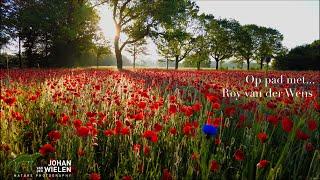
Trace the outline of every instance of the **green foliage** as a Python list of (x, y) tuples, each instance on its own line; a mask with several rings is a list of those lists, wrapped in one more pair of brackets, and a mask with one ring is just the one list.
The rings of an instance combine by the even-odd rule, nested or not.
[(289, 51), (289, 53), (284, 55), (281, 55), (275, 58), (274, 64), (274, 68), (282, 70), (320, 70), (320, 50), (319, 52), (320, 46), (320, 40), (317, 40), (312, 43), (307, 45), (301, 46), (296, 47)]
[(270, 28), (263, 27), (259, 27), (258, 30), (257, 35), (258, 43), (257, 50), (255, 56), (256, 60), (260, 63), (260, 70), (261, 68), (262, 70), (264, 61), (268, 64), (269, 63), (271, 58), (275, 57), (281, 53), (282, 53), (283, 49), (283, 48), (282, 44), (283, 36), (278, 30)]
[(183, 61), (183, 66), (186, 67), (196, 67), (200, 69), (200, 67), (202, 67), (209, 68), (210, 66), (210, 62), (209, 57), (208, 55), (204, 57), (198, 54), (194, 54), (189, 56)]
[(240, 27), (240, 25), (236, 20), (218, 19), (213, 19), (206, 25), (207, 35), (208, 41), (210, 49), (210, 55), (215, 59), (216, 63), (216, 69), (218, 69), (219, 60), (220, 61), (230, 58), (234, 55), (236, 44), (235, 38)]
[[(186, 20), (180, 20), (186, 17), (185, 14), (190, 13), (194, 13), (197, 9), (194, 2), (189, 0), (175, 1), (167, 1), (163, 0), (157, 1), (137, 0), (137, 1), (126, 0), (124, 1), (112, 0), (107, 2), (113, 13), (113, 18), (116, 29), (116, 34), (114, 42), (115, 48), (115, 52), (117, 59), (117, 65), (118, 69), (122, 69), (122, 51), (126, 46), (126, 45), (134, 43), (142, 39), (147, 36), (156, 37), (161, 29), (173, 29), (173, 26), (177, 25), (178, 21), (186, 23)], [(125, 34), (127, 37), (127, 39), (120, 41), (121, 34)], [(171, 42), (172, 46), (176, 46), (177, 42)]]
[(87, 54), (94, 45), (93, 40), (97, 30), (97, 25), (99, 18), (95, 10), (91, 5), (90, 1), (62, 0), (64, 1), (58, 0), (47, 1), (41, 0), (29, 0), (23, 1), (15, 0), (11, 2), (11, 6), (15, 8), (15, 11), (12, 20), (14, 23), (10, 28), (14, 33), (11, 38), (18, 37), (25, 49), (24, 55), (29, 66), (37, 66), (38, 63), (41, 66), (74, 66), (76, 60)]
[(6, 168), (13, 168), (15, 173), (18, 173), (19, 172), (19, 168), (24, 164), (27, 163), (32, 165), (37, 159), (41, 156), (40, 153), (37, 153), (33, 154), (22, 154), (18, 156), (14, 159), (9, 162), (8, 163)]
[(12, 16), (13, 18), (13, 15), (16, 10), (12, 4), (12, 2), (8, 0), (2, 0), (1, 2), (0, 11), (1, 15), (0, 22), (0, 31), (1, 29), (0, 36), (0, 49), (2, 49), (3, 45), (7, 44), (11, 37), (13, 32), (12, 31), (11, 27), (12, 27), (14, 22)]
[(186, 1), (188, 3), (182, 7), (185, 7), (184, 11), (178, 11), (181, 12), (172, 19), (168, 22), (168, 21), (161, 23), (160, 26), (159, 32), (154, 34), (152, 37), (156, 45), (157, 45), (159, 54), (168, 59), (175, 59), (175, 68), (178, 69), (178, 63), (185, 59), (195, 48), (194, 43), (196, 42), (196, 38), (194, 32), (196, 29), (195, 22), (195, 18), (198, 12), (198, 7), (193, 3)]
[(244, 25), (243, 27), (242, 25), (237, 34), (236, 39), (237, 40), (236, 47), (235, 57), (236, 57), (239, 63), (241, 63), (241, 61), (246, 61), (247, 65), (247, 66), (248, 71), (250, 67), (250, 61), (252, 61), (255, 54), (256, 50), (258, 46), (257, 40), (257, 36), (256, 35), (258, 30), (258, 26), (256, 25)]
[(187, 67), (197, 67), (198, 71), (200, 68), (201, 67), (210, 67), (210, 59), (209, 55), (210, 53), (207, 42), (206, 37), (203, 35), (199, 35), (195, 40), (194, 45), (193, 43), (194, 48), (193, 53), (184, 60), (183, 65)]

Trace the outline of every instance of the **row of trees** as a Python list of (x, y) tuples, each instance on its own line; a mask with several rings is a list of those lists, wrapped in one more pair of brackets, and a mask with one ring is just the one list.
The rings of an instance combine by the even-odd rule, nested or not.
[(249, 70), (251, 61), (257, 61), (262, 69), (264, 63), (269, 63), (271, 59), (286, 52), (281, 43), (283, 39), (282, 33), (274, 29), (252, 25), (241, 25), (236, 20), (216, 19), (213, 15), (199, 14), (199, 8), (193, 0), (177, 0), (173, 1), (161, 0), (42, 0), (4, 0), (1, 7), (1, 47), (11, 39), (17, 40), (19, 45), (18, 56), (22, 67), (22, 57), (26, 58), (28, 66), (32, 66), (36, 64), (66, 66), (74, 65), (74, 60), (85, 54), (92, 53), (96, 55), (97, 61), (104, 54), (110, 54), (110, 48), (100, 34), (97, 25), (99, 18), (94, 8), (100, 5), (107, 4), (112, 12), (114, 25), (116, 29), (113, 45), (118, 69), (123, 69), (123, 63), (122, 54), (125, 49), (133, 55), (134, 63), (137, 55), (145, 52), (146, 38), (151, 38), (157, 46), (159, 54), (164, 57), (168, 65), (169, 61), (175, 62), (175, 68), (178, 69), (179, 63), (184, 60), (199, 68), (203, 64), (209, 64), (211, 59), (215, 60), (217, 70), (220, 62), (226, 59), (233, 59), (239, 63), (246, 63)]
[[(165, 58), (168, 66), (169, 61), (175, 61), (175, 69), (178, 69), (179, 63), (186, 59), (199, 68), (202, 63), (209, 64), (212, 57), (216, 62), (216, 69), (218, 69), (219, 62), (227, 59), (234, 58), (236, 62), (241, 63), (246, 62), (248, 70), (250, 67), (250, 62), (254, 60), (260, 64), (261, 70), (264, 63), (268, 63), (275, 57), (286, 52), (286, 50), (282, 45), (283, 35), (278, 31), (274, 29), (253, 25), (247, 25), (241, 26), (236, 20), (220, 19), (216, 19), (211, 15), (199, 14), (199, 8), (192, 0), (168, 1), (162, 1), (126, 0), (122, 1), (112, 0), (99, 2), (103, 3), (107, 3), (113, 11), (113, 17), (116, 29), (116, 35), (114, 40), (115, 52), (117, 60), (118, 69), (122, 69), (122, 51), (126, 45), (139, 42), (147, 37), (151, 37), (158, 48), (159, 54)], [(121, 34), (126, 34), (127, 40), (120, 40)]]

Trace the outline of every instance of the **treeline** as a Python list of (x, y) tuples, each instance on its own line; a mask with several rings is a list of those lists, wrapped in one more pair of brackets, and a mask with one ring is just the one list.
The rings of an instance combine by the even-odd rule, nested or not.
[(274, 68), (281, 70), (320, 70), (320, 40), (317, 40), (313, 42), (313, 43), (301, 46), (296, 47), (289, 51), (289, 53), (278, 57), (274, 64)]
[(4, 0), (1, 4), (1, 29), (0, 44), (1, 48), (10, 41), (17, 41), (18, 47), (17, 57), (20, 68), (25, 65), (29, 67), (40, 66), (40, 67), (49, 66), (73, 66), (85, 64), (84, 59), (94, 59), (94, 62), (102, 54), (111, 52), (102, 36), (100, 34), (97, 27), (99, 17), (91, 2), (84, 0)]
[(168, 65), (171, 60), (175, 65), (175, 69), (178, 69), (179, 63), (185, 61), (199, 68), (204, 64), (208, 64), (211, 59), (216, 60), (216, 70), (221, 61), (232, 58), (238, 63), (246, 63), (249, 70), (251, 61), (258, 61), (262, 70), (263, 64), (268, 64), (274, 57), (285, 53), (286, 49), (282, 45), (283, 35), (278, 31), (274, 29), (255, 25), (240, 25), (238, 21), (231, 19), (218, 19), (211, 15), (199, 13), (199, 8), (194, 1), (189, 0), (171, 1), (149, 1), (139, 0), (133, 1), (128, 0), (124, 1), (110, 1), (106, 2), (110, 7), (113, 12), (114, 23), (117, 28), (116, 38), (124, 34), (129, 38), (123, 41), (117, 38), (114, 42), (117, 61), (118, 69), (122, 69), (122, 50), (129, 44), (135, 43), (145, 39), (146, 37), (150, 37), (157, 46), (159, 54), (163, 57), (160, 61), (166, 61)]

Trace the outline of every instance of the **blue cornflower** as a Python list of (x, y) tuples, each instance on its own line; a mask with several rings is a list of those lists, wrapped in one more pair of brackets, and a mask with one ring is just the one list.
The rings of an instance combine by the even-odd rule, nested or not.
[(207, 124), (202, 127), (202, 131), (207, 135), (212, 136), (214, 136), (218, 134), (218, 128), (212, 125), (209, 125)]

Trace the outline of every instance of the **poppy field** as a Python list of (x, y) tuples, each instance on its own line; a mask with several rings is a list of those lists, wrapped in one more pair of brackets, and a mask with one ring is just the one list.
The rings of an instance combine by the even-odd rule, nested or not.
[[(144, 69), (119, 71), (104, 69), (29, 69), (11, 70), (0, 70), (1, 85), (0, 134), (0, 179), (11, 179), (16, 174), (35, 174), (36, 167), (48, 164), (50, 160), (72, 160), (70, 179), (89, 179), (93, 180), (104, 179), (225, 179), (320, 179), (320, 155), (319, 130), (320, 108), (319, 89), (320, 77), (319, 72), (287, 72), (275, 71), (265, 72), (190, 70), (173, 71), (154, 69)], [(226, 88), (243, 92), (268, 88), (244, 82), (246, 75), (254, 75), (258, 77), (277, 77), (281, 76), (296, 77), (302, 76), (316, 83), (307, 85), (285, 84), (275, 84), (268, 87), (278, 91), (283, 91), (287, 88), (293, 88), (298, 91), (303, 89), (313, 93), (308, 97), (267, 97), (253, 98), (245, 97), (235, 98), (222, 96), (222, 89)], [(20, 175), (20, 179), (29, 179)]]

